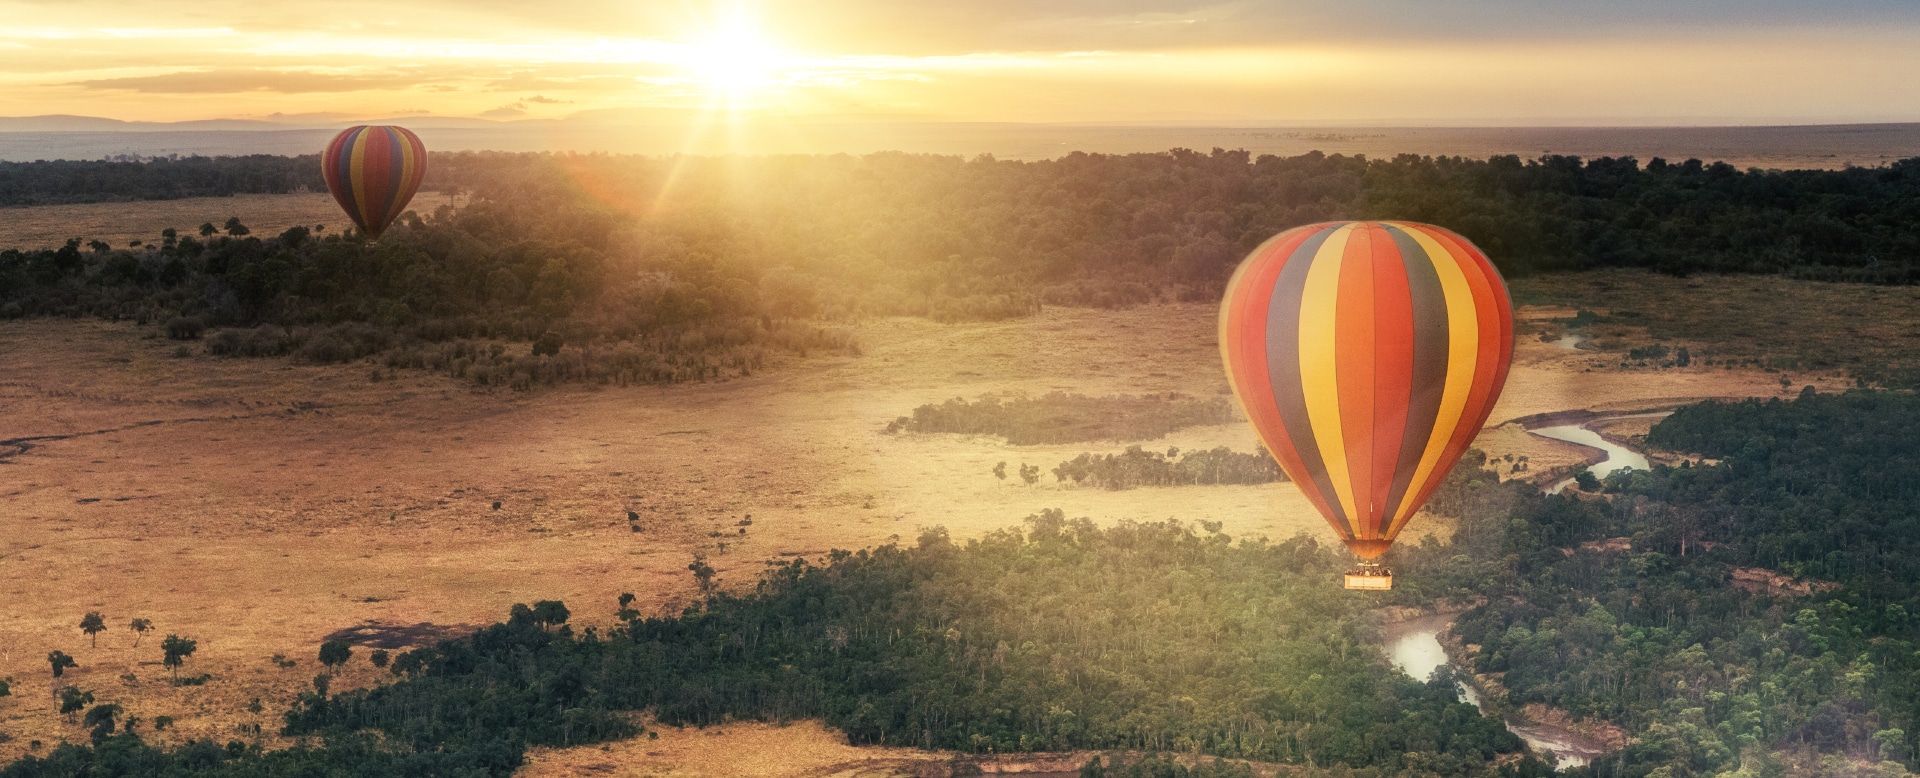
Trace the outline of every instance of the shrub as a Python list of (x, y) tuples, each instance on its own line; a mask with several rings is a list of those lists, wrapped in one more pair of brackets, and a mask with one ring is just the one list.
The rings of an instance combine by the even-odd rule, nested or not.
[(171, 319), (165, 326), (167, 337), (177, 340), (197, 340), (201, 338), (205, 329), (204, 323), (200, 318), (181, 316)]

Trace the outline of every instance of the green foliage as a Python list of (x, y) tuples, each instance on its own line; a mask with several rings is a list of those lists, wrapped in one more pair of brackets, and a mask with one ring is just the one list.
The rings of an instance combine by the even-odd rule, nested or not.
[(56, 679), (62, 677), (65, 669), (78, 667), (77, 662), (70, 656), (59, 650), (49, 652), (47, 659), (51, 667), (52, 675)]
[(163, 665), (169, 669), (177, 680), (179, 669), (184, 663), (197, 649), (197, 641), (170, 634), (162, 641), (163, 657)]
[(1095, 455), (1087, 452), (1052, 469), (1057, 481), (1117, 490), (1146, 486), (1245, 484), (1263, 484), (1286, 479), (1275, 461), (1264, 449), (1248, 454), (1235, 453), (1223, 445), (1210, 450), (1181, 452), (1171, 447), (1165, 454), (1144, 450), (1138, 445), (1130, 446), (1121, 454)]
[(351, 644), (341, 640), (325, 641), (321, 646), (318, 653), (318, 661), (331, 672), (333, 668), (345, 664), (350, 660), (352, 653)]
[[(977, 753), (1089, 748), (1188, 752), (1334, 768), (1353, 775), (1537, 776), (1538, 761), (1521, 774), (1500, 761), (1520, 748), (1519, 739), (1456, 698), (1451, 679), (1417, 683), (1387, 670), (1365, 607), (1334, 585), (1345, 559), (1307, 539), (1243, 542), (1176, 523), (1121, 525), (1105, 530), (1051, 511), (1030, 518), (1024, 531), (1006, 530), (960, 546), (931, 531), (915, 546), (832, 553), (823, 567), (800, 561), (772, 566), (752, 592), (715, 592), (677, 618), (633, 618), (605, 633), (549, 627), (538, 606), (516, 606), (508, 622), (394, 658), (395, 683), (328, 696), (320, 685), (294, 702), (283, 733), (319, 743), (284, 750), (220, 749), (204, 742), (162, 750), (124, 734), (15, 763), (0, 776), (155, 775), (510, 775), (530, 745), (576, 746), (639, 734), (626, 712), (650, 709), (666, 723), (704, 725), (742, 719), (822, 718), (856, 743), (911, 745)], [(1208, 762), (1194, 768), (1151, 758), (1110, 772), (1116, 775), (1234, 776), (1246, 774), (1239, 764)]]
[(25, 162), (0, 162), (0, 205), (12, 206), (169, 199), (296, 192), (300, 190), (325, 191), (318, 155), (292, 156), (248, 155), (215, 157), (159, 157), (148, 159), (68, 160)]
[(103, 615), (98, 612), (87, 612), (79, 623), (79, 629), (89, 636), (92, 645), (97, 646), (97, 634), (107, 629)]
[[(1338, 572), (1339, 559), (1304, 542), (1237, 545), (1175, 525), (1127, 525), (1107, 532), (1051, 514), (1032, 519), (1030, 533), (1003, 532), (963, 548), (930, 534), (917, 548), (836, 554), (830, 566), (781, 565), (748, 597), (714, 593), (702, 609), (677, 619), (638, 619), (605, 638), (561, 639), (528, 610), (472, 639), (426, 650), (419, 684), (348, 693), (329, 701), (306, 699), (289, 718), (289, 732), (395, 724), (388, 734), (415, 743), (423, 732), (457, 733), (393, 718), (431, 699), (468, 699), (490, 711), (479, 718), (518, 717), (557, 707), (578, 706), (582, 733), (607, 725), (588, 711), (651, 707), (667, 723), (719, 723), (730, 717), (774, 718), (823, 717), (854, 741), (990, 751), (1085, 747), (1184, 749), (1295, 762), (1398, 763), (1413, 728), (1442, 727), (1416, 737), (1441, 749), (1457, 773), (1517, 746), (1510, 735), (1453, 699), (1451, 690), (1394, 681), (1360, 645), (1360, 617), (1338, 591), (1323, 585)], [(551, 720), (533, 742), (586, 742)], [(1149, 623), (1125, 617), (1142, 603), (1164, 616)], [(1354, 741), (1341, 734), (1357, 726), (1378, 732)]]
[(74, 686), (65, 686), (60, 689), (60, 705), (59, 712), (64, 715), (69, 715), (80, 711), (95, 701), (94, 695), (89, 691), (83, 691)]
[(1190, 426), (1233, 423), (1238, 417), (1230, 401), (1223, 397), (1203, 400), (1175, 393), (1160, 395), (1091, 397), (1054, 392), (1040, 397), (986, 395), (973, 402), (958, 397), (938, 405), (926, 404), (915, 409), (912, 416), (901, 416), (886, 427), (888, 433), (948, 433), (1001, 436), (1015, 446), (1107, 440), (1127, 441), (1163, 438), (1167, 433)]
[(1462, 518), (1460, 543), (1409, 549), (1398, 566), (1405, 579), (1487, 599), (1455, 622), (1455, 634), (1480, 648), (1475, 669), (1500, 675), (1509, 705), (1542, 702), (1625, 726), (1637, 739), (1605, 764), (1607, 776), (1685, 778), (1727, 772), (1773, 749), (1889, 760), (1898, 768), (1914, 755), (1915, 700), (1920, 698), (1920, 573), (1920, 515), (1912, 511), (1920, 478), (1920, 397), (1904, 393), (1851, 392), (1825, 396), (1809, 391), (1794, 399), (1685, 406), (1652, 430), (1648, 443), (1664, 449), (1697, 453), (1721, 462), (1615, 473), (1604, 480), (1605, 497), (1547, 496), (1510, 485), (1472, 487), (1453, 477), (1435, 499), (1436, 508)]
[[(1119, 308), (1161, 301), (1214, 301), (1236, 262), (1266, 237), (1288, 227), (1336, 218), (1404, 218), (1447, 224), (1485, 248), (1508, 276), (1597, 267), (1644, 267), (1668, 273), (1743, 272), (1891, 284), (1920, 282), (1920, 158), (1874, 169), (1768, 172), (1656, 160), (1498, 157), (1483, 161), (1403, 155), (1390, 160), (1310, 154), (1289, 158), (1179, 149), (1160, 154), (1090, 155), (1026, 162), (890, 154), (756, 159), (597, 157), (590, 165), (562, 154), (434, 154), (428, 186), (470, 189), (470, 205), (409, 218), (373, 245), (337, 232), (317, 236), (301, 226), (276, 236), (247, 235), (236, 221), (128, 250), (83, 251), (84, 239), (59, 247), (0, 252), (0, 315), (97, 315), (157, 323), (188, 316), (220, 329), (276, 328), (279, 347), (231, 350), (335, 363), (380, 354), (393, 366), (433, 369), (480, 385), (525, 388), (549, 382), (661, 383), (746, 375), (779, 354), (858, 353), (847, 336), (803, 321), (903, 315), (950, 321), (1027, 316), (1047, 305)], [(97, 196), (175, 196), (177, 192), (141, 182), (177, 174), (216, 188), (226, 166), (232, 191), (315, 187), (309, 158), (0, 166), (0, 201), (36, 202)], [(671, 179), (671, 204), (621, 202), (608, 194), (665, 192)], [(67, 177), (80, 169), (116, 182), (77, 188)], [(495, 355), (493, 346), (539, 341), (540, 348)]]

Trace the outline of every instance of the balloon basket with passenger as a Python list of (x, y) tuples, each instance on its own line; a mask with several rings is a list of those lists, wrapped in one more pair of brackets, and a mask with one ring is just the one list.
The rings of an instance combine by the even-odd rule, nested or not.
[(1377, 562), (1364, 561), (1348, 569), (1345, 574), (1345, 588), (1351, 590), (1391, 590), (1393, 578), (1392, 570)]

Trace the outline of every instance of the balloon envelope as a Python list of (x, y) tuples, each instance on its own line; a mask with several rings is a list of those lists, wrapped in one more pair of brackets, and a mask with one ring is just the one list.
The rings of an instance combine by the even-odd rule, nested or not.
[(330, 142), (322, 158), (323, 174), (332, 195), (355, 224), (370, 238), (376, 238), (402, 213), (424, 177), (427, 160), (426, 148), (413, 132), (397, 126), (363, 126), (345, 129)]
[(1505, 381), (1513, 347), (1512, 308), (1503, 280), (1484, 254), (1462, 237), (1438, 227), (1406, 222), (1340, 222), (1309, 225), (1282, 232), (1259, 247), (1241, 264), (1227, 288), (1220, 315), (1220, 343), (1231, 386), (1268, 450), (1354, 553), (1368, 561), (1384, 553), (1407, 522), (1449, 472), (1486, 421)]

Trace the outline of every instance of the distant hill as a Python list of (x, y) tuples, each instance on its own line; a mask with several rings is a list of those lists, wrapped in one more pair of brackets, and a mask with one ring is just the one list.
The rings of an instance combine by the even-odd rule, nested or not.
[[(1294, 156), (1311, 152), (1390, 159), (1401, 154), (1479, 159), (1511, 153), (1530, 160), (1544, 155), (1686, 159), (1727, 162), (1739, 169), (1838, 169), (1850, 166), (1875, 167), (1920, 154), (1920, 123), (1782, 126), (1696, 127), (1291, 127), (1266, 125), (1152, 126), (951, 122), (917, 117), (844, 115), (735, 117), (720, 122), (685, 109), (586, 110), (564, 119), (494, 120), (458, 117), (399, 117), (375, 121), (415, 128), (436, 151), (561, 151), (642, 154), (860, 154), (887, 151), (1028, 160), (1052, 159), (1074, 151), (1110, 154), (1157, 152), (1172, 148), (1245, 150), (1255, 155)], [(316, 154), (331, 134), (356, 122), (328, 114), (278, 117), (177, 122), (130, 122), (83, 116), (0, 117), (0, 161), (91, 160), (112, 156)]]
[(505, 122), (465, 117), (410, 117), (364, 120), (349, 120), (319, 117), (290, 117), (284, 120), (242, 119), (217, 119), (170, 122), (130, 121), (99, 117), (56, 114), (18, 117), (0, 117), (0, 133), (61, 133), (84, 132), (147, 133), (210, 131), (249, 131), (336, 130), (360, 124), (403, 124), (414, 127), (461, 128), (501, 127)]

